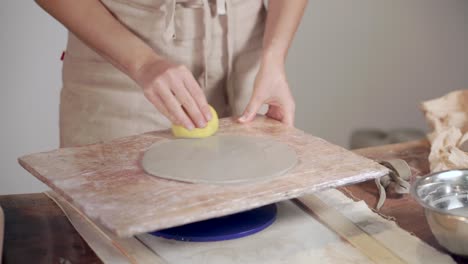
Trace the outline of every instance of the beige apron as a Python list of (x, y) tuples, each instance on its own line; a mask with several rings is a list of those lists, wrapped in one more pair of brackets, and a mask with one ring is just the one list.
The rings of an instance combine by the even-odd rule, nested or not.
[[(215, 107), (220, 116), (239, 115), (249, 101), (252, 92), (254, 80), (259, 64), (266, 13), (262, 0), (100, 0), (118, 20), (147, 43), (159, 54), (187, 66), (198, 80), (210, 104)], [(144, 96), (141, 88), (132, 80), (114, 67), (70, 33), (63, 68), (63, 88), (61, 92), (60, 113), (60, 139), (61, 147), (75, 146), (99, 142), (140, 133), (168, 128), (170, 123)]]

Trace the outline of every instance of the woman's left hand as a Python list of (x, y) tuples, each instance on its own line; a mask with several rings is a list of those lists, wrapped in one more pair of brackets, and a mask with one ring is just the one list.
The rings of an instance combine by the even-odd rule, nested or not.
[(280, 62), (263, 61), (257, 74), (254, 84), (254, 88), (252, 96), (242, 116), (238, 120), (242, 123), (250, 122), (254, 119), (258, 111), (263, 104), (268, 104), (268, 109), (266, 116), (279, 121), (289, 126), (294, 126), (295, 103), (286, 78), (284, 63)]

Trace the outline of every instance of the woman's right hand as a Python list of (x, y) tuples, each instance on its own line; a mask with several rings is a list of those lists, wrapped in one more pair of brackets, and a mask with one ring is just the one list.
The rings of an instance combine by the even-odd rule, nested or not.
[(208, 121), (211, 120), (211, 112), (205, 96), (202, 90), (187, 67), (183, 65), (173, 63), (169, 60), (158, 58), (146, 64), (140, 68), (135, 79), (139, 85), (143, 88), (145, 96), (156, 108), (174, 124), (183, 126), (191, 131), (196, 127), (201, 128), (205, 127)]
[(174, 124), (183, 126), (189, 129), (205, 127), (207, 122), (211, 119), (211, 113), (204, 94), (191, 73), (185, 66), (175, 64), (158, 56), (153, 49), (116, 19), (100, 1), (50, 0), (35, 0), (38, 4), (63, 24), (90, 47), (120, 70), (136, 81), (144, 90), (144, 94), (154, 106)]

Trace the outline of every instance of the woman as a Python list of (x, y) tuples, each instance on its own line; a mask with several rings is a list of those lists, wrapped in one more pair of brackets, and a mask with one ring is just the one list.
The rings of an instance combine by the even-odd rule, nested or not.
[(239, 122), (250, 122), (263, 104), (268, 104), (267, 116), (293, 126), (294, 114), (294, 103), (286, 78), (284, 66), (286, 54), (302, 16), (307, 0), (269, 0), (267, 13), (262, 0), (45, 0), (36, 0), (38, 4), (69, 29), (68, 43), (63, 65), (63, 84), (60, 107), (60, 134), (62, 147), (87, 144), (170, 127), (170, 122), (189, 128), (204, 127), (211, 118), (208, 104), (212, 105), (220, 116), (240, 115)]

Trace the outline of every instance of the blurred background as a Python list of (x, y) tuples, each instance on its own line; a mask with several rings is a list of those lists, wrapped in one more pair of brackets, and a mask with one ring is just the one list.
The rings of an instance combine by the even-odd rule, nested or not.
[[(288, 58), (288, 78), (297, 102), (296, 126), (306, 131), (348, 148), (351, 134), (357, 129), (368, 128), (387, 130), (406, 128), (426, 131), (426, 124), (418, 106), (421, 101), (441, 96), (453, 90), (468, 88), (468, 0), (309, 0), (308, 8)], [(0, 4), (1, 59), (0, 68), (1, 95), (0, 100), (0, 194), (22, 193), (43, 191), (47, 188), (17, 164), (17, 157), (26, 154), (58, 148), (58, 107), (61, 84), (61, 65), (60, 56), (66, 45), (66, 30), (31, 1), (3, 0)]]

